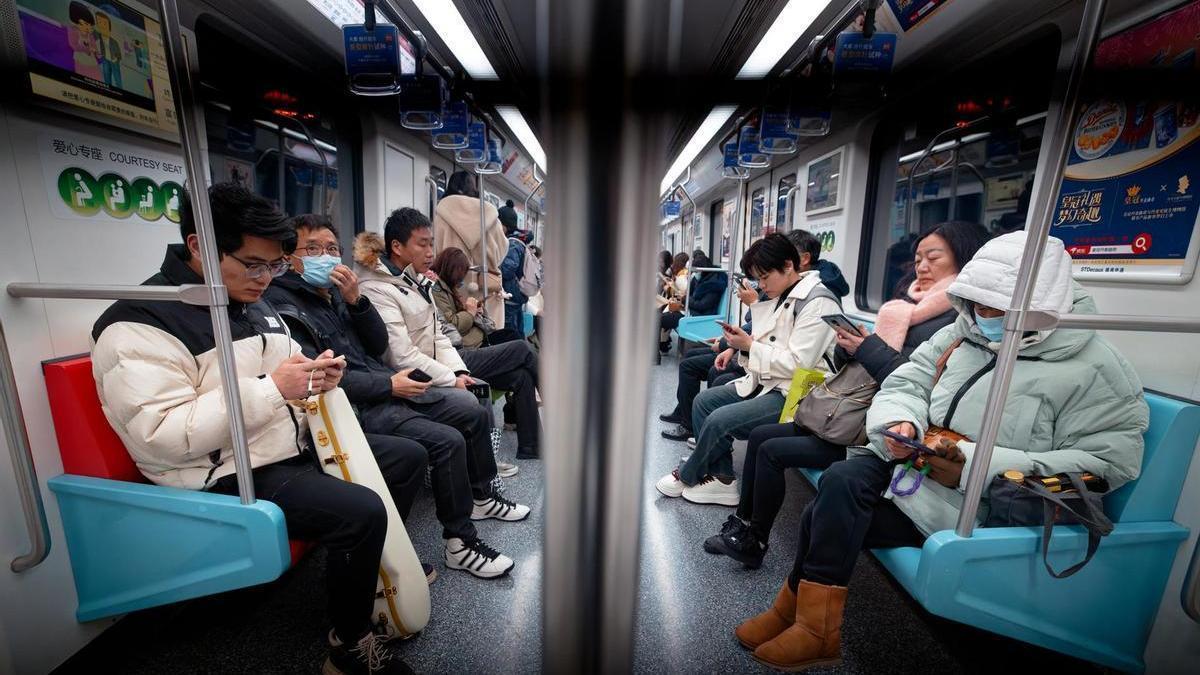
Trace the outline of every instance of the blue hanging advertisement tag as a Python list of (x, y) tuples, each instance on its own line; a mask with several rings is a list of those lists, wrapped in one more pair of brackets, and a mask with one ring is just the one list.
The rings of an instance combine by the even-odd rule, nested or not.
[(768, 154), (787, 154), (797, 151), (798, 135), (789, 128), (790, 117), (787, 109), (766, 109), (762, 115), (762, 121), (759, 134), (759, 144), (761, 152)]
[(442, 128), (432, 131), (432, 142), (435, 148), (444, 149), (461, 149), (468, 146), (469, 114), (466, 103), (461, 101), (453, 101), (445, 106), (442, 118)]
[(748, 170), (739, 165), (739, 143), (735, 140), (725, 144), (723, 148), (723, 154), (722, 177), (738, 179), (748, 177)]
[(361, 23), (342, 26), (345, 57), (345, 65), (352, 92), (367, 95), (388, 95), (396, 93), (400, 66), (399, 45), (400, 39), (397, 27), (391, 24), (377, 23), (373, 31), (368, 31)]
[(487, 146), (487, 132), (485, 122), (472, 122), (469, 127), (467, 147), (457, 151), (456, 156), (457, 161), (471, 163), (480, 162), (486, 160)]
[(739, 133), (739, 155), (738, 164), (743, 167), (750, 168), (762, 168), (770, 165), (770, 157), (761, 151), (759, 144), (759, 131), (754, 125), (745, 125)]
[(869, 39), (860, 32), (843, 32), (837, 36), (835, 50), (834, 69), (835, 75), (851, 74), (881, 75), (891, 72), (898, 37), (892, 33), (875, 32)]

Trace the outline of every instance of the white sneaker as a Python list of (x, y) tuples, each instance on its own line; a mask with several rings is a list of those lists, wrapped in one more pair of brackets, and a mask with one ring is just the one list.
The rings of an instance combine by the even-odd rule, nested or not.
[(519, 471), (518, 465), (497, 461), (497, 475), (502, 478), (509, 478), (516, 475)]
[(690, 502), (698, 504), (709, 504), (736, 507), (740, 501), (739, 485), (736, 479), (727, 484), (715, 478), (709, 476), (694, 486), (684, 486), (681, 492), (684, 499)]
[(452, 569), (464, 570), (479, 578), (495, 578), (507, 574), (515, 565), (514, 561), (491, 548), (478, 539), (468, 543), (458, 538), (445, 539), (445, 564)]
[(686, 442), (687, 446), (692, 449), (696, 449), (697, 442), (695, 437), (689, 437)]
[(517, 504), (498, 493), (494, 493), (484, 500), (473, 499), (473, 510), (470, 517), (474, 522), (488, 519), (495, 519), (512, 522), (524, 520), (531, 513), (528, 506)]
[(682, 495), (685, 488), (684, 484), (678, 479), (678, 469), (675, 470), (661, 478), (655, 485), (658, 492), (664, 496), (670, 498), (676, 498)]

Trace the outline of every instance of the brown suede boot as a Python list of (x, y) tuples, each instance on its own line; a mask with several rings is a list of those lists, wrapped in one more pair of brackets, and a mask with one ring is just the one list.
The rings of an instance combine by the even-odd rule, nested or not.
[(802, 671), (811, 667), (835, 665), (841, 662), (840, 651), (840, 632), (847, 589), (839, 586), (829, 586), (801, 580), (796, 593), (796, 614), (794, 623), (775, 638), (755, 649), (753, 656), (756, 660), (775, 669), (790, 672)]
[(770, 609), (744, 622), (735, 629), (735, 635), (740, 643), (745, 647), (752, 650), (764, 643), (775, 638), (793, 624), (796, 613), (796, 596), (785, 579), (784, 583)]

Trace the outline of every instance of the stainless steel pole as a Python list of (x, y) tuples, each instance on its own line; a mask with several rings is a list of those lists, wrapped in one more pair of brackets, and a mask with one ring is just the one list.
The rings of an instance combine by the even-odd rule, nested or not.
[(488, 300), (488, 271), (487, 248), (487, 239), (485, 215), (486, 202), (484, 198), (484, 174), (478, 173), (478, 188), (480, 204), (480, 236), (481, 258), (480, 268), (482, 277), (481, 281), (482, 297), (482, 303), (485, 308), (485, 314)]
[(171, 85), (174, 92), (183, 153), (191, 186), (191, 203), (199, 244), (205, 284), (211, 291), (210, 313), (214, 330), (215, 344), (229, 422), (239, 494), (243, 504), (252, 504), (255, 500), (250, 460), (228, 314), (228, 292), (222, 281), (206, 185), (207, 172), (203, 159), (196, 115), (196, 103), (188, 57), (181, 35), (177, 0), (159, 0), (159, 8)]
[(437, 202), (437, 183), (430, 175), (426, 175), (424, 180), (429, 189), (429, 202), (430, 206), (428, 215), (431, 221), (432, 221)]
[(731, 228), (729, 244), (729, 258), (727, 271), (731, 295), (727, 307), (725, 320), (729, 323), (734, 323), (734, 304), (737, 299), (736, 292), (736, 286), (733, 282), (735, 270), (735, 252), (740, 243), (743, 215), (744, 193), (747, 188), (747, 179), (737, 179), (738, 189), (735, 204), (734, 218)]
[[(546, 306), (541, 375), (546, 411), (546, 446), (573, 449), (546, 455), (543, 585), (544, 673), (618, 673), (632, 670), (641, 511), (645, 496), (644, 447), (650, 396), (650, 368), (656, 349), (657, 324), (652, 303), (644, 302), (646, 271), (654, 268), (656, 217), (660, 184), (665, 168), (666, 119), (659, 104), (647, 100), (662, 93), (628, 85), (646, 72), (662, 73), (666, 41), (655, 28), (667, 24), (668, 4), (638, 0), (539, 0), (539, 24), (545, 27), (540, 60), (548, 163), (556, 168), (555, 180), (547, 184), (549, 216), (557, 226), (546, 236)], [(612, 368), (614, 353), (633, 367)]]
[[(693, 199), (682, 182), (677, 188), (682, 195), (686, 197), (691, 207), (692, 216), (690, 225), (691, 229), (691, 236), (690, 247), (688, 251), (689, 255), (696, 250), (696, 244), (697, 234), (695, 225), (696, 215), (696, 205)], [(688, 170), (690, 175), (690, 166)]]
[(206, 285), (158, 286), (115, 285), (82, 285), (58, 284), (34, 282), (30, 283), (15, 282), (8, 284), (6, 291), (11, 297), (24, 298), (97, 299), (120, 299), (166, 301), (176, 301), (197, 305), (209, 305), (210, 289)]
[(2, 325), (0, 325), (0, 411), (3, 415), (3, 424), (25, 523), (27, 536), (30, 542), (30, 551), (11, 560), (10, 569), (15, 573), (23, 572), (40, 564), (50, 553), (51, 539), (41, 494), (41, 489), (37, 474), (6, 338)]
[(794, 218), (795, 205), (794, 204), (795, 195), (801, 188), (799, 181), (799, 172), (797, 175), (797, 184), (791, 186), (785, 194), (785, 209), (786, 207), (785, 221), (787, 228), (784, 232), (789, 232), (795, 229)]
[(958, 160), (961, 143), (957, 141), (952, 151), (951, 164), (951, 179), (949, 199), (948, 220), (952, 221), (956, 220), (957, 212), (957, 203), (959, 171), (959, 164)]
[(993, 373), (981, 429), (977, 440), (970, 473), (966, 479), (965, 494), (955, 532), (962, 537), (971, 537), (984, 488), (989, 476), (989, 467), (1016, 358), (1048, 234), (1058, 187), (1066, 165), (1073, 123), (1076, 118), (1082, 81), (1099, 39), (1106, 0), (1086, 0), (1074, 53), (1062, 100), (1055, 111), (1053, 127), (1048, 127), (1042, 150), (1043, 161), (1036, 171), (1038, 183), (1033, 194), (1033, 208), (1027, 223), (1027, 240), (1017, 278), (1011, 305), (1007, 310), (1004, 327), (1005, 331)]

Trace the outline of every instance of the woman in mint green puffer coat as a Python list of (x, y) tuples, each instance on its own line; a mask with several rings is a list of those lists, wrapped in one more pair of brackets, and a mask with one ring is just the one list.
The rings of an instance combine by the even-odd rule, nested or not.
[[(947, 292), (960, 317), (921, 346), (884, 381), (867, 414), (868, 447), (849, 448), (847, 460), (833, 464), (821, 477), (817, 495), (802, 514), (795, 567), (770, 610), (741, 624), (734, 633), (759, 661), (778, 669), (793, 670), (838, 661), (841, 619), (846, 587), (861, 549), (919, 545), (932, 532), (954, 528), (974, 453), (974, 440), (981, 427), (1002, 331), (1003, 309), (1009, 306), (1026, 240), (1022, 230), (989, 241), (963, 268)], [(1113, 489), (1138, 476), (1149, 415), (1139, 378), (1122, 355), (1104, 338), (1090, 330), (1030, 331), (1023, 336), (988, 475), (1011, 469), (1042, 475), (1084, 470), (1105, 479)], [(1095, 313), (1090, 295), (1071, 279), (1071, 262), (1060, 240), (1048, 239), (1030, 309), (1058, 313)], [(931, 425), (948, 428), (968, 438), (928, 461), (933, 469), (911, 496), (893, 495), (889, 487), (898, 465), (908, 452), (903, 445), (883, 436), (884, 429), (920, 439)], [(949, 352), (939, 378), (937, 362)]]

